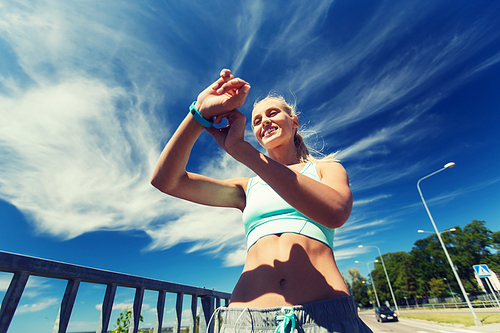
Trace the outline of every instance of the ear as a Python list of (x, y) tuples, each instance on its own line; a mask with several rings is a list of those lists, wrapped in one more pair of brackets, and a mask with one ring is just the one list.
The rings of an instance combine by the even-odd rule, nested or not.
[(294, 129), (299, 127), (299, 121), (297, 116), (293, 116), (292, 121), (292, 128)]

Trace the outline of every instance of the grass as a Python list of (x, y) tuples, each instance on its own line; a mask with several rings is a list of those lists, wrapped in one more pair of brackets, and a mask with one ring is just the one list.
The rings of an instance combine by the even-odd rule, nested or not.
[[(475, 326), (474, 320), (471, 314), (459, 313), (403, 313), (398, 317), (402, 318), (417, 319), (424, 320), (441, 323), (454, 324), (461, 324), (467, 326)], [(495, 323), (500, 323), (500, 313), (476, 313), (477, 317), (483, 324), (483, 325)]]

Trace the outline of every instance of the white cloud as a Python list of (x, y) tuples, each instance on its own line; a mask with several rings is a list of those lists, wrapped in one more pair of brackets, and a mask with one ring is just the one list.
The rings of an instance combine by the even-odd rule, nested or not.
[(229, 267), (244, 265), (247, 253), (246, 243), (243, 243), (240, 247), (235, 249), (234, 251), (230, 251), (225, 255), (224, 266)]
[[(271, 52), (288, 52), (292, 54), (296, 53), (298, 49), (302, 49), (314, 41), (313, 31), (325, 18), (329, 8), (334, 0), (321, 0), (315, 2), (312, 6), (311, 2), (297, 1), (292, 1), (286, 8), (282, 8), (278, 12), (285, 16), (284, 23), (276, 32), (273, 39), (270, 44), (268, 53), (265, 58), (269, 57)], [(276, 15), (276, 10), (273, 16)]]
[[(85, 232), (100, 229), (119, 229), (138, 221), (151, 218), (146, 212), (159, 200), (147, 181), (154, 162), (150, 147), (154, 147), (154, 141), (148, 134), (150, 128), (141, 115), (133, 115), (123, 123), (118, 120), (122, 116), (113, 106), (124, 93), (121, 89), (108, 87), (98, 81), (81, 78), (75, 78), (70, 81), (51, 86), (32, 89), (15, 99), (0, 96), (0, 103), (13, 112), (0, 113), (1, 152), (10, 157), (0, 168), (2, 197), (10, 201), (25, 213), (33, 217), (39, 230), (67, 238), (74, 237)], [(127, 122), (134, 122), (135, 128), (131, 128)], [(143, 200), (135, 200), (139, 195)]]
[[(93, 230), (144, 230), (152, 239), (149, 250), (167, 249), (181, 242), (191, 242), (190, 251), (206, 251), (222, 258), (226, 266), (240, 265), (246, 255), (241, 215), (237, 210), (203, 207), (165, 196), (149, 186), (149, 178), (159, 152), (159, 142), (169, 137), (171, 131), (155, 118), (155, 112), (175, 103), (176, 97), (197, 93), (199, 85), (193, 82), (203, 82), (213, 73), (191, 73), (191, 68), (183, 67), (179, 46), (170, 50), (154, 43), (141, 24), (141, 19), (153, 19), (159, 14), (165, 22), (162, 44), (171, 45), (188, 43), (193, 32), (188, 30), (165, 9), (115, 1), (82, 3), (51, 0), (43, 2), (20, 1), (0, 6), (0, 34), (14, 54), (7, 67), (18, 68), (22, 75), (0, 76), (0, 87), (5, 93), (0, 95), (0, 197), (15, 205), (33, 222), (38, 231), (68, 239)], [(327, 99), (303, 112), (306, 117), (312, 115), (312, 129), (326, 136), (393, 109), (394, 118), (382, 128), (373, 128), (346, 145), (336, 158), (343, 159), (359, 159), (390, 154), (396, 146), (417, 141), (425, 131), (418, 128), (419, 118), (458, 85), (466, 81), (473, 75), (498, 63), (500, 58), (497, 53), (475, 67), (452, 76), (447, 83), (421, 99), (407, 100), (428, 89), (435, 78), (452, 73), (477, 51), (499, 37), (497, 32), (477, 27), (466, 30), (450, 29), (440, 40), (432, 36), (407, 49), (400, 50), (369, 73), (362, 64), (369, 62), (393, 40), (402, 38), (405, 32), (435, 9), (431, 6), (383, 3), (348, 42), (332, 46), (315, 33), (331, 9), (332, 0), (309, 3), (296, 1), (277, 13), (273, 5), (257, 1), (249, 2), (240, 7), (232, 7), (228, 32), (221, 28), (221, 14), (212, 11), (204, 19), (207, 26), (222, 35), (219, 50), (213, 62), (233, 64), (233, 69), (242, 69), (249, 58), (259, 56), (262, 62), (277, 54), (296, 60), (288, 71), (257, 89), (284, 91), (293, 90), (302, 101), (348, 75), (352, 78)], [(396, 171), (396, 162), (379, 164), (368, 172), (359, 165), (349, 171), (355, 192), (368, 189), (406, 177), (419, 168), (418, 164)], [(197, 171), (218, 178), (228, 178), (251, 175), (249, 171), (226, 155), (215, 155)], [(266, 36), (262, 36), (262, 28), (274, 15), (289, 16), (287, 21)], [(348, 223), (338, 233), (347, 235), (351, 231), (371, 228), (370, 223)], [(198, 14), (211, 7), (193, 2), (188, 7)], [(321, 44), (322, 55), (311, 56), (305, 46), (316, 48)], [(368, 202), (384, 198), (380, 196), (355, 202), (362, 210)], [(177, 109), (164, 111), (167, 120)], [(268, 45), (259, 44), (262, 37), (269, 41)]]
[[(133, 302), (122, 302), (118, 303), (114, 302), (113, 305), (112, 310), (117, 310), (122, 311), (126, 309), (132, 309), (133, 307)], [(149, 310), (151, 306), (149, 304), (143, 303), (142, 305), (141, 312), (143, 311), (147, 311)], [(100, 304), (96, 304), (95, 307), (96, 310), (101, 311), (102, 309), (102, 303)]]
[(250, 1), (244, 3), (244, 8), (240, 14), (236, 17), (236, 26), (238, 29), (238, 36), (243, 38), (241, 50), (232, 64), (231, 68), (234, 73), (237, 73), (255, 40), (258, 31), (262, 23), (263, 10), (264, 4), (260, 1)]
[(13, 274), (2, 273), (1, 275), (0, 273), (0, 290), (1, 292), (5, 292), (8, 288), (12, 279), (13, 275)]
[(59, 304), (59, 299), (55, 298), (41, 298), (37, 303), (25, 304), (19, 305), (16, 310), (16, 314), (20, 314), (36, 312), (43, 310), (49, 307), (55, 306)]
[(360, 200), (355, 200), (353, 204), (354, 207), (358, 207), (364, 205), (369, 204), (373, 202), (391, 197), (393, 195), (382, 194), (368, 198)]
[(335, 250), (335, 257), (336, 261), (347, 260), (355, 258), (358, 254), (359, 256), (359, 251), (357, 251), (357, 248), (343, 248), (339, 250)]
[(184, 309), (182, 312), (181, 326), (186, 326), (190, 324), (191, 320), (191, 310), (189, 309)]
[[(155, 108), (174, 91), (179, 92), (191, 78), (179, 69), (172, 70), (152, 44), (141, 41), (137, 34), (136, 21), (122, 18), (137, 9), (130, 5), (124, 6), (111, 2), (97, 6), (82, 7), (51, 0), (43, 4), (24, 3), (22, 7), (5, 5), (0, 11), (4, 14), (0, 33), (8, 42), (17, 56), (17, 62), (30, 83), (26, 85), (10, 78), (2, 78), (1, 82), (8, 94), (0, 96), (1, 109), (10, 111), (0, 113), (0, 152), (5, 162), (0, 166), (0, 198), (9, 201), (24, 213), (39, 231), (64, 238), (72, 238), (89, 231), (142, 229), (151, 234), (156, 231), (150, 249), (167, 248), (179, 242), (193, 242), (192, 251), (209, 249), (218, 253), (224, 245), (244, 242), (239, 212), (198, 206), (171, 198), (159, 192), (148, 183), (160, 149), (158, 143), (170, 134), (154, 116)], [(226, 156), (212, 160), (203, 167), (208, 174), (221, 178), (249, 174), (247, 169)], [(257, 2), (252, 7), (255, 14), (252, 19), (257, 30), (260, 10)], [(169, 77), (183, 77), (183, 80), (157, 81)], [(123, 75), (129, 82), (116, 79), (116, 75)], [(106, 6), (105, 15), (99, 6)], [(180, 31), (167, 33), (179, 35)], [(182, 225), (187, 220), (190, 226)], [(160, 222), (162, 216), (169, 217)]]

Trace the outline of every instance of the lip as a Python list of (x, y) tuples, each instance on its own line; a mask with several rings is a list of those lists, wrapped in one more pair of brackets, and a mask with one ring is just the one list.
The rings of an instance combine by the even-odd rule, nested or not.
[[(277, 129), (277, 126), (269, 126), (265, 128), (262, 131), (261, 137), (268, 137), (272, 135), (273, 135), (274, 131), (275, 133)], [(267, 134), (265, 133), (270, 129), (275, 129)]]

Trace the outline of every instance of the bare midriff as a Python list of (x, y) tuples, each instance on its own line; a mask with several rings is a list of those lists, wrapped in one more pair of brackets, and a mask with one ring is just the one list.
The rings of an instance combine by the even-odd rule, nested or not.
[(332, 248), (323, 243), (305, 236), (291, 233), (285, 233), (276, 235), (269, 235), (261, 238), (249, 249), (242, 274), (233, 291), (229, 307), (249, 308), (265, 308), (303, 304), (350, 295), (335, 262)]

